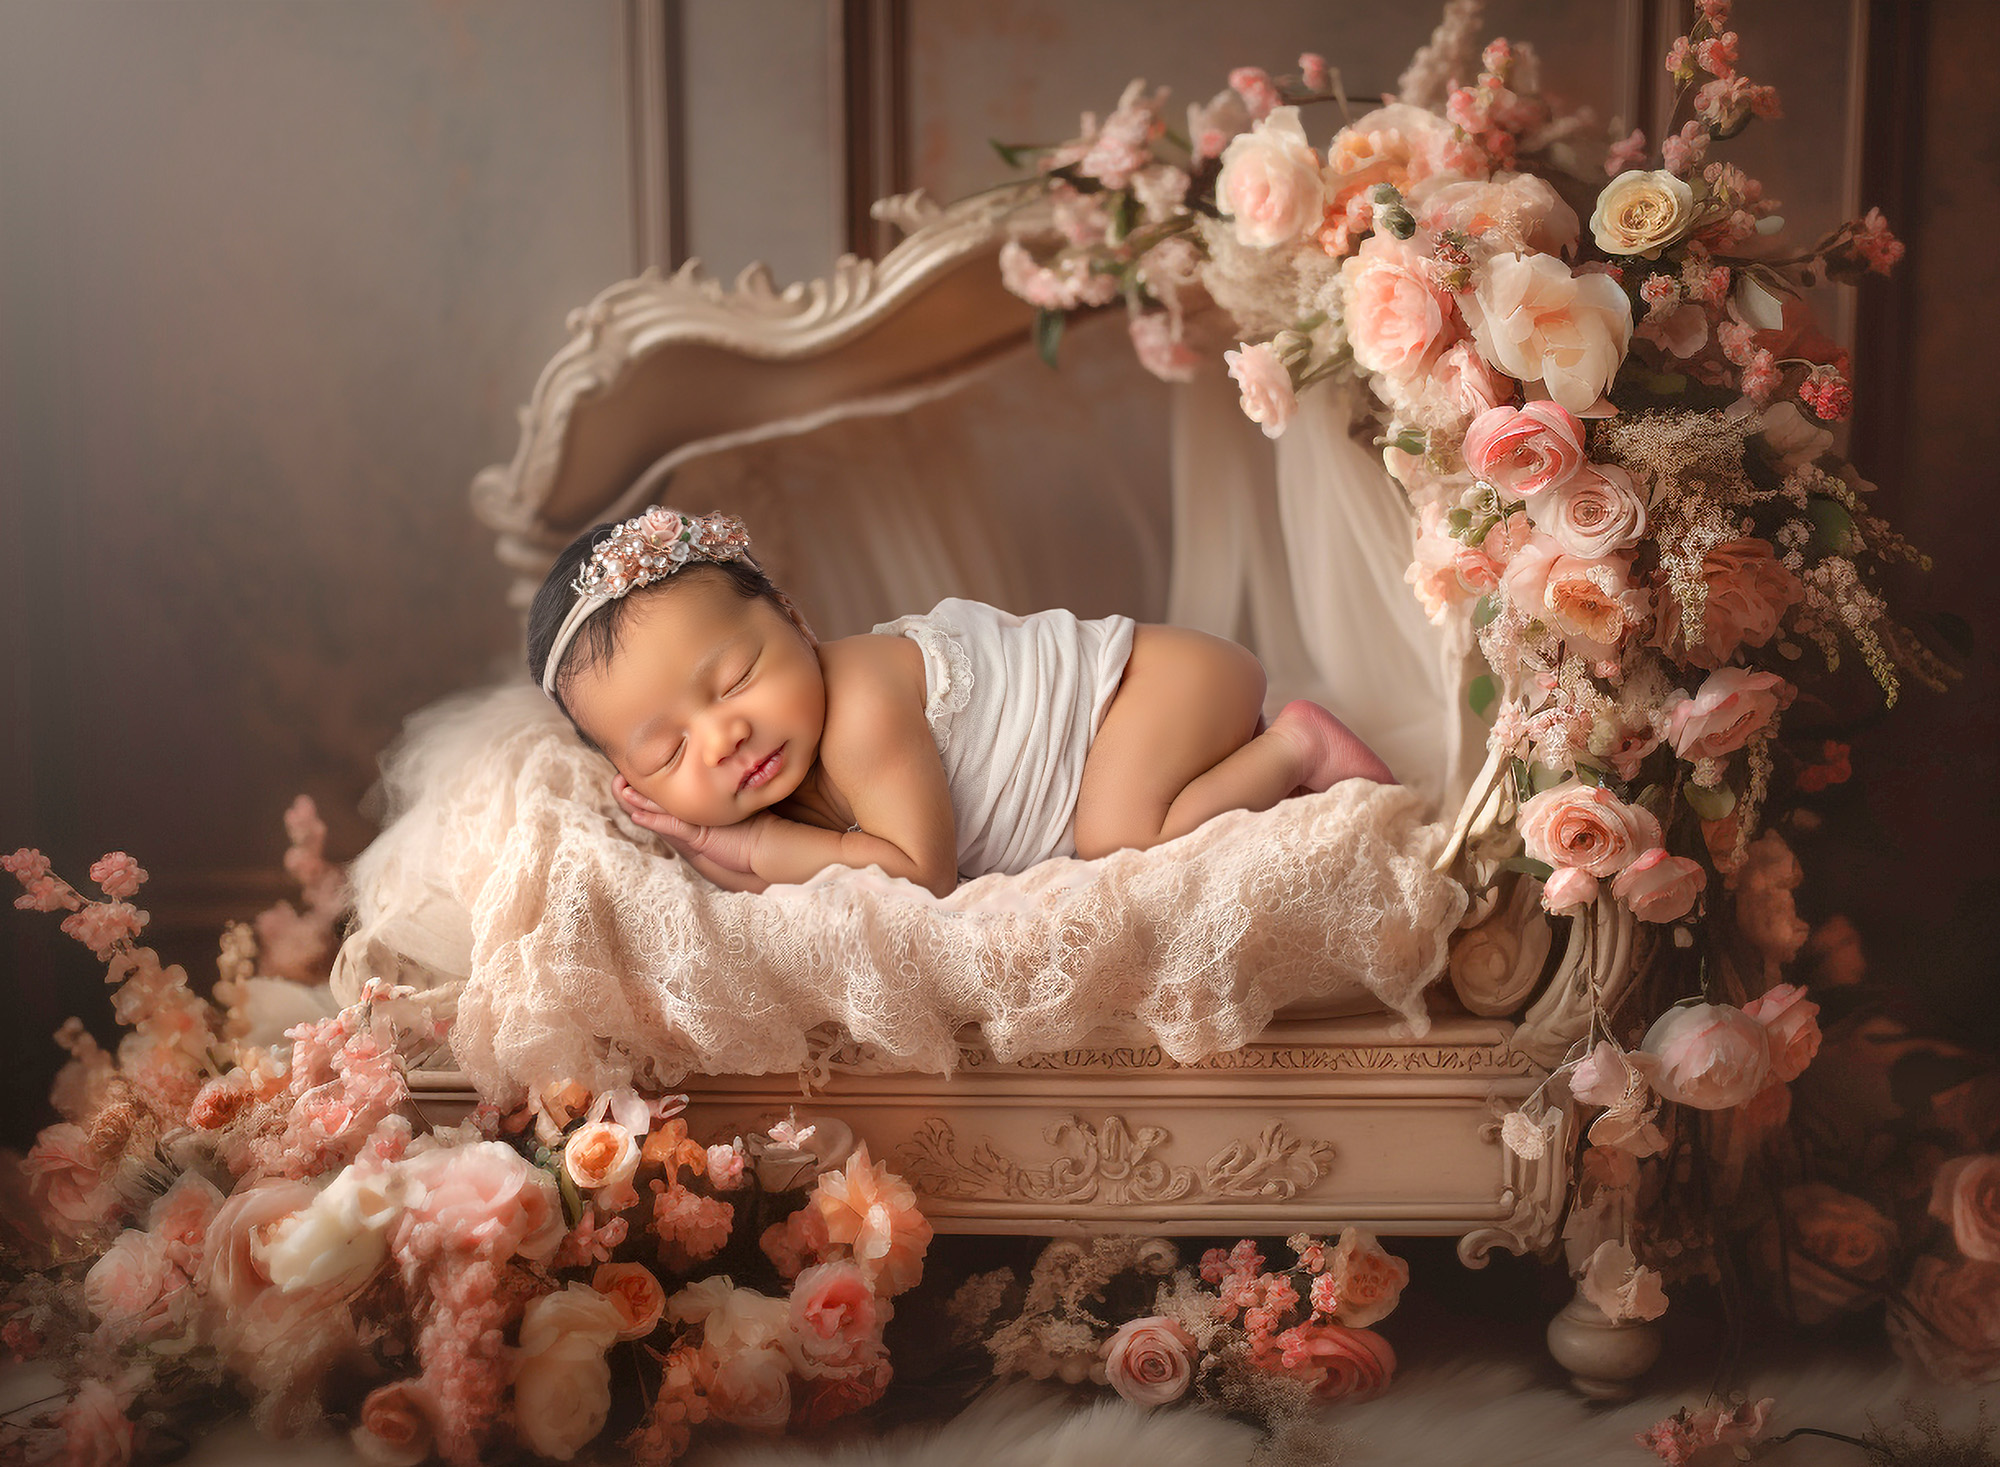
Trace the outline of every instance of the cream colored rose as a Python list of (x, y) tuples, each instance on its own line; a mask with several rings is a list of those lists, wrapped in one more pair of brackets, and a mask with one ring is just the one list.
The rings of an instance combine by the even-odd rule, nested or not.
[(1656, 259), (1662, 249), (1687, 233), (1694, 214), (1694, 195), (1688, 182), (1666, 171), (1629, 170), (1617, 176), (1602, 190), (1590, 221), (1594, 242), (1608, 254)]
[(629, 1129), (614, 1122), (600, 1121), (582, 1126), (570, 1133), (563, 1147), (563, 1166), (573, 1182), (585, 1191), (614, 1188), (630, 1181), (640, 1161), (641, 1148)]
[(1645, 497), (1629, 472), (1612, 465), (1590, 464), (1558, 488), (1528, 506), (1533, 523), (1572, 556), (1594, 560), (1631, 546), (1644, 536), (1647, 521)]
[(1296, 107), (1278, 107), (1247, 132), (1232, 139), (1224, 151), (1216, 187), (1219, 208), (1230, 220), (1237, 240), (1248, 247), (1267, 248), (1296, 241), (1320, 227), (1328, 194), (1319, 158), (1307, 140)]
[(1606, 274), (1573, 274), (1559, 258), (1549, 255), (1498, 254), (1482, 269), (1474, 292), (1458, 300), (1483, 356), (1503, 373), (1524, 381), (1542, 381), (1549, 397), (1573, 414), (1586, 414), (1606, 394), (1624, 358), (1632, 332), (1631, 306), (1622, 288)]
[(403, 1189), (396, 1169), (349, 1167), (337, 1175), (304, 1210), (279, 1224), (266, 1239), (251, 1242), (251, 1254), (274, 1284), (286, 1293), (325, 1289), (344, 1297), (356, 1291), (370, 1279), (388, 1255), (387, 1234), (403, 1213)]
[(600, 1432), (611, 1408), (610, 1368), (605, 1355), (626, 1321), (616, 1306), (585, 1284), (570, 1284), (559, 1292), (530, 1300), (523, 1314), (514, 1390), (516, 1425), (524, 1444), (537, 1453), (560, 1461), (568, 1461)]

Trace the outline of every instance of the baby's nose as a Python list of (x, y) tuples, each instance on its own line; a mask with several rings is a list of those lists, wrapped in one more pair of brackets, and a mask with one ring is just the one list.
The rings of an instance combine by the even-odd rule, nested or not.
[(749, 738), (751, 730), (747, 722), (739, 716), (714, 720), (710, 725), (709, 738), (709, 755), (711, 764), (719, 764), (731, 758)]

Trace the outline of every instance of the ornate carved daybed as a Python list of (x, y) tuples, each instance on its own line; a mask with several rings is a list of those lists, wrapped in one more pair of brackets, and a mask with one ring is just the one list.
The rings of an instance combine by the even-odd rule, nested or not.
[[(909, 1073), (852, 1041), (828, 1048), (811, 1073), (691, 1077), (693, 1123), (726, 1135), (796, 1108), (838, 1115), (911, 1181), (941, 1232), (1046, 1234), (1118, 1228), (1169, 1234), (1277, 1234), (1361, 1224), (1381, 1234), (1456, 1236), (1465, 1263), (1553, 1246), (1564, 1214), (1572, 1118), (1557, 1104), (1546, 1151), (1530, 1162), (1500, 1144), (1498, 1114), (1531, 1093), (1588, 1027), (1591, 980), (1609, 998), (1632, 967), (1634, 928), (1610, 903), (1552, 933), (1534, 882), (1502, 869), (1513, 785), (1466, 710), (1467, 651), (1426, 623), (1403, 581), (1411, 532), (1404, 503), (1329, 391), (1323, 424), (1270, 445), (1240, 414), (1226, 378), (1168, 388), (1143, 375), (1126, 344), (1119, 313), (1071, 332), (1058, 373), (1035, 358), (1028, 308), (1000, 287), (1003, 198), (939, 209), (914, 196), (877, 207), (908, 236), (878, 264), (843, 257), (829, 278), (778, 291), (758, 266), (727, 290), (693, 266), (616, 285), (570, 317), (571, 339), (540, 377), (513, 461), (478, 475), (472, 496), (524, 607), (557, 549), (581, 529), (663, 498), (690, 510), (728, 509), (751, 522), (763, 561), (826, 635), (843, 635), (958, 593), (1028, 611), (1051, 604), (1200, 626), (1250, 642), (1271, 669), (1273, 700), (1317, 694), (1338, 708), (1453, 827), (1440, 858), (1474, 895), (1421, 1038), (1391, 1013), (1283, 1014), (1249, 1047), (1185, 1065), (1144, 1044), (1087, 1047), (1000, 1063), (968, 1033), (954, 1075)], [(440, 1070), (412, 1077), (420, 1103), (442, 1117), (468, 1102), (463, 1076)], [(1644, 1365), (1630, 1357), (1565, 1358), (1598, 1386)]]

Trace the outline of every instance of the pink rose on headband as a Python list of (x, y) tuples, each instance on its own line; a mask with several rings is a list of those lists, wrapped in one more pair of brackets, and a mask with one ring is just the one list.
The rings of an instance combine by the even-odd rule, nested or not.
[(1717, 758), (1741, 748), (1750, 737), (1767, 726), (1792, 699), (1796, 690), (1778, 675), (1730, 665), (1711, 674), (1692, 697), (1684, 696), (1672, 705), (1667, 738), (1682, 758), (1692, 760)]
[(1528, 854), (1555, 867), (1577, 867), (1598, 878), (1614, 875), (1633, 863), (1640, 853), (1660, 845), (1662, 832), (1658, 820), (1643, 807), (1627, 805), (1603, 787), (1571, 783), (1535, 795), (1521, 805), (1518, 822)]
[(1274, 109), (1248, 132), (1233, 138), (1224, 150), (1216, 190), (1219, 207), (1231, 223), (1237, 240), (1248, 247), (1265, 248), (1290, 243), (1318, 229), (1323, 217), (1327, 191), (1317, 153), (1306, 139), (1296, 106)]
[(1473, 473), (1511, 498), (1529, 501), (1568, 482), (1585, 463), (1583, 424), (1558, 402), (1534, 401), (1521, 408), (1498, 406), (1479, 414), (1467, 429), (1462, 454)]
[(1406, 380), (1424, 373), (1442, 348), (1457, 334), (1457, 318), (1451, 295), (1435, 284), (1427, 256), (1407, 243), (1376, 233), (1363, 242), (1358, 252), (1342, 266), (1343, 316), (1356, 363), (1367, 371)]
[(1765, 1027), (1771, 1054), (1773, 1077), (1786, 1084), (1799, 1077), (1819, 1051), (1822, 1035), (1817, 1023), (1818, 1005), (1806, 1000), (1806, 989), (1782, 982), (1744, 1006), (1744, 1013)]
[(1737, 1007), (1702, 1003), (1672, 1007), (1650, 1028), (1641, 1046), (1658, 1061), (1652, 1082), (1664, 1099), (1698, 1109), (1726, 1111), (1752, 1098), (1771, 1077), (1770, 1045), (1764, 1027)]
[(1657, 923), (1674, 922), (1689, 913), (1706, 884), (1706, 874), (1697, 861), (1672, 855), (1660, 847), (1644, 852), (1618, 875), (1613, 885), (1613, 896), (1625, 903), (1640, 920)]

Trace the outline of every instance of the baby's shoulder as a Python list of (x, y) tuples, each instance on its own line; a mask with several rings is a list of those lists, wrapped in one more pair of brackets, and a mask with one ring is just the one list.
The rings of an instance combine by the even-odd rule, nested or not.
[(896, 635), (864, 634), (822, 643), (819, 650), (827, 696), (829, 725), (837, 719), (875, 720), (913, 714), (920, 719), (925, 697), (925, 674), (921, 650), (909, 639)]

